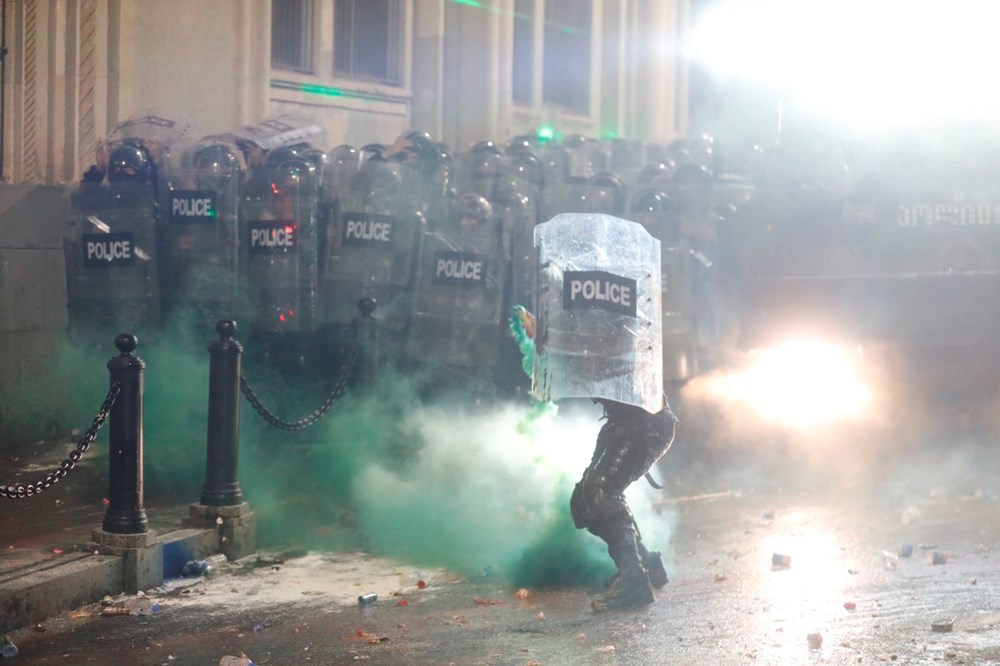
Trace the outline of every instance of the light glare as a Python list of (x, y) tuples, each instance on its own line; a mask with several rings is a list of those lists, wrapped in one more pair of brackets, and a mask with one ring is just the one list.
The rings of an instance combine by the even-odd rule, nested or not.
[(769, 421), (799, 428), (808, 428), (842, 419), (856, 419), (864, 415), (871, 402), (872, 396), (871, 390), (860, 378), (860, 369), (855, 359), (845, 349), (817, 342), (798, 341), (770, 349), (754, 352), (752, 364), (743, 372), (733, 375), (716, 384), (715, 392), (750, 406), (761, 416)]
[(693, 33), (690, 53), (718, 73), (770, 87), (783, 104), (795, 105), (852, 125), (870, 127), (926, 124), (931, 121), (986, 120), (1000, 113), (1000, 93), (991, 83), (995, 65), (992, 32), (1000, 19), (1000, 3), (962, 0), (945, 5), (927, 0), (850, 0), (833, 3), (828, 0), (733, 0), (708, 11)]

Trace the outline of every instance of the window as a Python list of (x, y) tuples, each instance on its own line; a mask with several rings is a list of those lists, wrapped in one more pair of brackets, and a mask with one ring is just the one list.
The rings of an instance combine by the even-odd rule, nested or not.
[(534, 74), (534, 59), (535, 0), (515, 0), (515, 8), (513, 42), (513, 65), (512, 78), (513, 98), (514, 102), (527, 105), (531, 104), (533, 100)]
[(545, 5), (543, 98), (546, 103), (552, 103), (582, 114), (590, 113), (591, 67), (591, 48), (592, 2), (580, 0), (546, 0)]
[(401, 85), (401, 67), (400, 60), (401, 46), (402, 0), (334, 0), (334, 73), (340, 76), (392, 85)]
[(274, 67), (312, 73), (313, 67), (312, 55), (313, 49), (312, 29), (313, 21), (313, 0), (272, 0), (271, 47), (271, 62)]

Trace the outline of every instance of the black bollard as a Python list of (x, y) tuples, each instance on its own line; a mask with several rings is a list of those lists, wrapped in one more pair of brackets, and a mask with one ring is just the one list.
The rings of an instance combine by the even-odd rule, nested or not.
[(221, 339), (209, 344), (210, 366), (207, 439), (207, 462), (206, 479), (201, 496), (202, 505), (217, 507), (241, 505), (244, 501), (240, 485), (237, 479), (239, 432), (239, 416), (242, 345), (232, 338), (236, 331), (236, 321), (219, 321), (216, 327)]
[(352, 326), (358, 355), (353, 375), (354, 381), (363, 386), (372, 386), (377, 378), (379, 361), (380, 335), (378, 321), (372, 316), (377, 306), (377, 302), (374, 298), (369, 297), (360, 299), (357, 306), (362, 314), (352, 320)]
[(114, 344), (121, 353), (108, 361), (111, 386), (121, 383), (121, 390), (110, 412), (109, 435), (110, 449), (109, 504), (102, 522), (102, 529), (109, 534), (141, 534), (149, 531), (149, 524), (143, 504), (143, 372), (145, 365), (141, 359), (131, 354), (139, 344), (135, 335), (122, 333), (115, 338)]

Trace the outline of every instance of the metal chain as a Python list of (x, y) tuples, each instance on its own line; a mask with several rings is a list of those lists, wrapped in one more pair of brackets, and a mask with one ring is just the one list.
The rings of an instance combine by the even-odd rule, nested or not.
[(67, 475), (76, 465), (91, 446), (121, 391), (122, 386), (121, 382), (116, 382), (110, 389), (99, 411), (88, 430), (77, 444), (76, 449), (70, 453), (57, 469), (47, 475), (45, 479), (28, 485), (0, 485), (0, 497), (5, 497), (9, 499), (20, 499), (34, 496), (49, 488)]
[(289, 431), (300, 430), (314, 425), (324, 417), (339, 397), (344, 393), (349, 378), (359, 354), (355, 352), (342, 369), (341, 374), (332, 391), (320, 406), (307, 417), (294, 421), (286, 421), (276, 416), (264, 406), (249, 384), (243, 376), (240, 377), (240, 389), (252, 406), (265, 421), (276, 428)]

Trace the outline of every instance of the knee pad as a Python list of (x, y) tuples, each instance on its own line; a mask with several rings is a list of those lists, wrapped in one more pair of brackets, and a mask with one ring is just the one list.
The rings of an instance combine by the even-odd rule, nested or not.
[(605, 492), (603, 485), (603, 477), (596, 480), (589, 476), (576, 484), (570, 503), (571, 513), (575, 526), (579, 529), (593, 527), (596, 521), (600, 520), (603, 513)]

